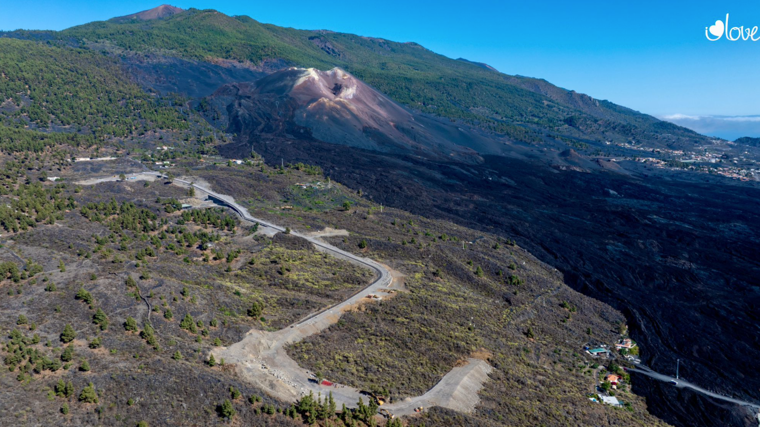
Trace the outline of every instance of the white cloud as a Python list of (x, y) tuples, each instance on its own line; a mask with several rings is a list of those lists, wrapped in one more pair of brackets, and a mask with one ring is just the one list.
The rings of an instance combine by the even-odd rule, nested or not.
[(681, 114), (677, 113), (677, 114), (668, 115), (660, 117), (662, 119), (667, 121), (682, 120), (698, 120), (702, 117), (698, 116), (693, 116)]
[(664, 115), (659, 117), (660, 119), (671, 122), (709, 136), (715, 136), (729, 140), (733, 140), (745, 136), (760, 137), (760, 115), (730, 116), (707, 115), (705, 116), (691, 115), (676, 113), (677, 114)]
[(746, 122), (760, 122), (760, 116), (735, 116), (731, 117), (720, 117), (727, 121)]

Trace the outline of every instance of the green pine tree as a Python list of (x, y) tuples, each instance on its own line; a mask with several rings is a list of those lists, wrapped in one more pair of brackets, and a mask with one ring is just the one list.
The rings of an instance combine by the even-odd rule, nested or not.
[(93, 383), (89, 383), (89, 385), (83, 389), (79, 396), (79, 401), (87, 403), (98, 403), (98, 396), (94, 388)]
[(128, 316), (125, 321), (124, 326), (125, 330), (131, 332), (137, 332), (138, 328), (136, 320), (130, 316)]
[(96, 312), (93, 317), (93, 322), (98, 325), (99, 325), (101, 330), (106, 330), (108, 326), (108, 319), (106, 315), (102, 310), (101, 308), (98, 308)]
[(73, 358), (73, 347), (70, 345), (65, 348), (60, 357), (63, 362), (68, 362), (72, 360)]
[(218, 411), (220, 417), (228, 419), (232, 419), (235, 416), (236, 412), (232, 404), (229, 399), (225, 399), (225, 401), (219, 406)]
[(63, 331), (60, 336), (60, 340), (64, 343), (68, 343), (74, 340), (76, 336), (76, 333), (73, 328), (70, 324), (66, 324)]

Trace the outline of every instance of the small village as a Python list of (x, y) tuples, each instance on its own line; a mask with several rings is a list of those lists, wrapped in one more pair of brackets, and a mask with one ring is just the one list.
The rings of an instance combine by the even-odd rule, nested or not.
[[(683, 159), (675, 162), (671, 161), (667, 161), (652, 157), (646, 157), (644, 158), (635, 158), (637, 162), (649, 164), (662, 169), (671, 169), (678, 168), (701, 173), (706, 173), (718, 175), (742, 181), (753, 181), (757, 180), (760, 169), (750, 168), (749, 169), (736, 166), (720, 167), (712, 167), (705, 165), (693, 164), (698, 162), (715, 164), (717, 161), (713, 158), (707, 161), (694, 159)], [(700, 158), (705, 156), (696, 156)]]
[(589, 400), (593, 402), (630, 410), (631, 404), (623, 400), (621, 396), (631, 392), (631, 384), (630, 375), (619, 362), (637, 364), (641, 363), (638, 346), (632, 339), (624, 336), (612, 346), (597, 342), (591, 342), (584, 346), (584, 353), (594, 361), (593, 366), (594, 382), (593, 391), (589, 396)]
[[(732, 159), (723, 152), (712, 152), (705, 150), (701, 153), (693, 152), (686, 152), (682, 150), (672, 150), (664, 148), (650, 148), (628, 143), (617, 143), (616, 146), (627, 149), (650, 153), (652, 156), (642, 157), (637, 156), (616, 158), (615, 161), (630, 160), (651, 165), (663, 169), (681, 169), (701, 173), (714, 174), (742, 181), (755, 181), (759, 179), (760, 169), (747, 151)], [(727, 141), (712, 140), (716, 144), (721, 144), (727, 147), (733, 147), (735, 143)]]

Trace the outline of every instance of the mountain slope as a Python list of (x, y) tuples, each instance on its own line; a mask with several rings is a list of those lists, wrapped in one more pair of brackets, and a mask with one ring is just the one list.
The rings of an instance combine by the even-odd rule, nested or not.
[[(563, 272), (576, 289), (612, 304), (630, 316), (632, 336), (642, 344), (645, 363), (665, 372), (677, 357), (687, 362), (690, 380), (757, 401), (758, 380), (734, 372), (752, 372), (760, 347), (751, 331), (757, 319), (758, 237), (757, 194), (746, 187), (726, 186), (709, 176), (708, 185), (679, 182), (700, 179), (626, 161), (610, 161), (618, 144), (632, 146), (625, 157), (653, 153), (657, 147), (692, 147), (705, 141), (705, 137), (620, 106), (558, 87), (539, 79), (503, 75), (478, 65), (444, 57), (415, 44), (321, 31), (302, 31), (261, 24), (247, 17), (230, 17), (214, 11), (191, 10), (156, 19), (98, 22), (59, 32), (10, 32), (1, 36), (47, 42), (19, 44), (3, 61), (3, 72), (24, 84), (2, 91), (6, 99), (21, 97), (24, 110), (10, 100), (3, 106), (2, 151), (43, 152), (59, 145), (93, 145), (95, 138), (84, 125), (85, 137), (63, 122), (77, 109), (74, 121), (94, 126), (99, 144), (141, 151), (148, 162), (176, 160), (187, 145), (213, 140), (218, 132), (144, 136), (141, 132), (161, 126), (145, 117), (153, 104), (164, 113), (200, 111), (211, 123), (238, 135), (228, 153), (251, 154), (251, 147), (269, 163), (308, 163), (367, 198), (431, 217), (446, 218), (516, 241)], [(672, 388), (637, 379), (658, 415), (681, 425), (744, 425), (728, 421), (727, 413), (745, 415), (735, 408), (721, 408)], [(219, 185), (245, 187), (249, 201), (259, 200), (266, 187), (253, 180), (235, 184), (228, 170), (203, 162), (219, 176)], [(471, 156), (462, 147), (486, 154), (472, 143), (482, 136), (489, 144), (505, 140), (510, 154), (525, 154), (520, 159), (489, 155)], [(423, 250), (421, 240), (427, 231), (396, 237), (405, 251)], [(378, 218), (367, 205), (365, 210), (346, 210), (344, 216), (369, 225)], [(288, 216), (279, 209), (294, 196), (290, 188), (266, 209)], [(263, 182), (289, 174), (284, 167), (256, 177)], [(631, 168), (633, 176), (591, 170), (594, 163), (612, 172)], [(493, 390), (497, 405), (503, 405), (502, 390)], [(43, 156), (16, 156), (32, 164)], [(523, 371), (513, 374), (520, 385), (528, 375)], [(187, 159), (173, 171), (187, 174)], [(56, 151), (62, 165), (72, 155)], [(468, 142), (457, 142), (456, 133), (467, 133)], [(21, 129), (27, 122), (45, 132)], [(538, 402), (547, 395), (540, 393), (526, 402)], [(310, 210), (323, 200), (308, 200)], [(174, 148), (159, 152), (156, 143)], [(515, 415), (521, 417), (531, 413), (528, 407)], [(512, 376), (513, 364), (502, 371)], [(163, 97), (173, 91), (185, 95)], [(536, 322), (547, 321), (537, 312)], [(287, 70), (291, 66), (316, 68)], [(199, 118), (181, 115), (189, 122)], [(399, 233), (411, 234), (405, 225)], [(16, 74), (17, 66), (29, 69)]]
[(0, 80), (0, 123), (7, 126), (26, 127), (91, 133), (100, 136), (107, 135), (124, 136), (139, 128), (143, 131), (156, 128), (187, 129), (184, 118), (172, 108), (147, 94), (122, 71), (117, 61), (86, 50), (63, 47), (52, 47), (27, 41), (0, 38), (0, 69), (2, 73)]
[(224, 86), (199, 104), (199, 109), (215, 123), (240, 136), (241, 156), (251, 149), (247, 145), (250, 138), (294, 137), (303, 138), (307, 136), (326, 142), (386, 153), (409, 154), (438, 160), (471, 163), (482, 163), (481, 154), (508, 155), (512, 149), (503, 142), (468, 127), (464, 127), (409, 111), (353, 76), (338, 68), (323, 72), (314, 69), (290, 68), (276, 72), (253, 83), (237, 83)]
[[(639, 139), (662, 144), (680, 144), (703, 138), (680, 127), (669, 126), (667, 131), (673, 137), (664, 142), (653, 134), (662, 131), (659, 120), (610, 103), (562, 89), (540, 80), (505, 75), (478, 64), (448, 58), (430, 51), (415, 43), (398, 43), (382, 39), (323, 31), (307, 31), (262, 24), (248, 17), (230, 17), (216, 11), (191, 9), (165, 19), (135, 22), (97, 22), (68, 29), (58, 35), (61, 40), (75, 39), (83, 43), (105, 41), (127, 51), (154, 52), (158, 49), (166, 54), (194, 60), (215, 61), (222, 59), (254, 64), (275, 60), (282, 61), (287, 65), (325, 70), (340, 67), (401, 104), (418, 111), (459, 120), (526, 142), (537, 142), (544, 131), (599, 141)], [(565, 120), (578, 114), (594, 124), (583, 128), (568, 126)], [(621, 129), (611, 125), (616, 123), (627, 125)]]
[(165, 4), (152, 9), (120, 17), (113, 18), (109, 21), (119, 23), (133, 21), (131, 20), (144, 21), (167, 18), (184, 11), (183, 9)]

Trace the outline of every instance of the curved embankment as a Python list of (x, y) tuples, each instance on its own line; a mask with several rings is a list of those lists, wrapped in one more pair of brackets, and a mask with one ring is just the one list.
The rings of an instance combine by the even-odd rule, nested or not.
[[(375, 261), (344, 251), (314, 237), (292, 232), (291, 234), (309, 241), (319, 250), (371, 269), (378, 275), (374, 282), (348, 299), (314, 314), (284, 329), (274, 332), (268, 332), (254, 329), (248, 332), (243, 340), (228, 347), (219, 348), (211, 351), (217, 360), (224, 358), (226, 363), (236, 365), (241, 375), (254, 383), (276, 398), (293, 402), (310, 392), (325, 395), (331, 391), (337, 404), (344, 404), (348, 407), (355, 407), (361, 396), (359, 389), (341, 385), (323, 386), (309, 380), (314, 376), (288, 356), (283, 347), (320, 332), (337, 322), (343, 313), (371, 299), (367, 298), (370, 294), (379, 295), (400, 289), (399, 273), (392, 272), (389, 268)], [(428, 408), (434, 406), (440, 406), (463, 412), (472, 412), (479, 400), (478, 393), (493, 368), (483, 360), (471, 358), (464, 365), (453, 369), (426, 394), (383, 406), (395, 416), (412, 415), (418, 407)], [(235, 211), (242, 219), (281, 232), (286, 232), (283, 227), (252, 217), (245, 208), (237, 204), (232, 197), (226, 196), (184, 180), (174, 179), (175, 184), (193, 188)]]

